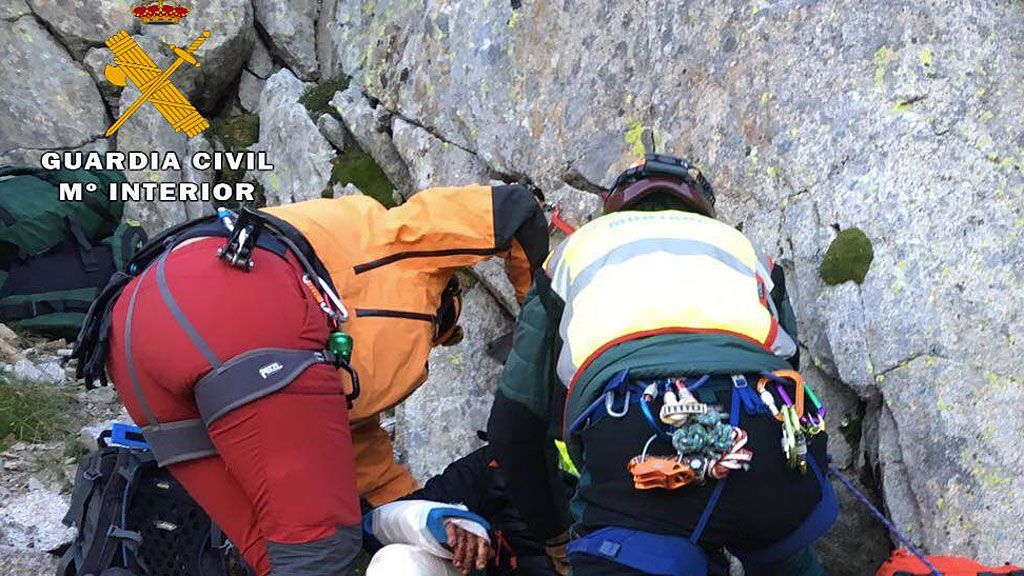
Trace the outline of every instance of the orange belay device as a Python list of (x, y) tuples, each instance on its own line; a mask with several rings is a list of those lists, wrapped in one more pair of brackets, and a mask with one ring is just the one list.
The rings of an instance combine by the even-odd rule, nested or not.
[(680, 462), (679, 457), (651, 456), (642, 455), (632, 458), (628, 467), (633, 476), (635, 489), (642, 490), (661, 489), (674, 490), (695, 482), (697, 478), (696, 472), (689, 466)]
[[(973, 560), (960, 557), (928, 556), (929, 560), (937, 571), (944, 576), (982, 576), (997, 575), (1024, 576), (1024, 569), (1017, 566), (1008, 564), (998, 567), (985, 566)], [(907, 550), (900, 549), (895, 551), (891, 557), (883, 564), (875, 576), (926, 576), (932, 574), (932, 570)]]

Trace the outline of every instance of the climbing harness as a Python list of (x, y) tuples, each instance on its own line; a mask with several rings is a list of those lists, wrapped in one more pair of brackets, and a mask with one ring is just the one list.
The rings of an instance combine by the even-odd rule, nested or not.
[[(352, 389), (346, 396), (350, 405), (360, 392), (358, 375), (351, 365), (352, 338), (339, 328), (348, 318), (348, 312), (330, 283), (330, 277), (306, 239), (288, 223), (269, 215), (244, 208), (238, 216), (222, 208), (217, 215), (193, 221), (172, 229), (154, 240), (137, 254), (129, 267), (130, 274), (113, 279), (96, 300), (88, 316), (74, 353), (80, 360), (80, 375), (88, 380), (100, 377), (106, 360), (113, 307), (130, 281), (138, 275), (139, 279), (128, 298), (123, 339), (130, 383), (147, 421), (141, 432), (160, 466), (215, 455), (217, 451), (209, 437), (208, 428), (213, 422), (234, 409), (285, 388), (309, 368), (318, 364), (327, 364), (349, 373)], [(175, 247), (193, 238), (227, 237), (227, 243), (216, 253), (226, 264), (246, 273), (254, 269), (254, 254), (258, 248), (282, 258), (292, 257), (298, 262), (303, 281), (326, 316), (331, 333), (321, 350), (270, 348), (253, 349), (223, 360), (216, 355), (178, 304), (165, 273), (166, 260)], [(134, 358), (132, 334), (139, 287), (151, 276), (167, 309), (188, 338), (210, 365), (210, 369), (192, 388), (200, 418), (169, 422), (159, 421), (143, 392)]]

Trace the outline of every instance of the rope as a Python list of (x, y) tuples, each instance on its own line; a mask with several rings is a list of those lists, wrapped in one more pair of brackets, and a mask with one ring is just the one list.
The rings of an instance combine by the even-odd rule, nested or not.
[(915, 556), (928, 568), (933, 576), (943, 576), (934, 565), (885, 515), (877, 509), (863, 493), (854, 485), (850, 479), (833, 466), (829, 465), (829, 470), (861, 503), (865, 505), (868, 509), (892, 534), (898, 540)]

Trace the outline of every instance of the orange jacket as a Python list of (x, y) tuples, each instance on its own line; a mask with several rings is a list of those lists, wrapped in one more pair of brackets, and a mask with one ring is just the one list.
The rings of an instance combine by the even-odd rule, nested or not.
[(390, 438), (379, 426), (379, 414), (397, 405), (415, 391), (427, 378), (427, 360), (434, 341), (435, 319), (443, 290), (454, 272), (499, 254), (506, 259), (506, 269), (521, 302), (532, 281), (532, 272), (540, 268), (548, 250), (548, 237), (543, 212), (531, 193), (521, 186), (467, 187), (425, 189), (398, 208), (386, 209), (370, 197), (359, 196), (309, 201), (265, 209), (269, 213), (287, 221), (303, 233), (326, 268), (351, 316), (344, 328), (354, 339), (352, 363), (360, 375), (361, 392), (350, 415), (360, 494), (376, 507), (416, 490), (416, 482), (405, 468), (394, 462)]

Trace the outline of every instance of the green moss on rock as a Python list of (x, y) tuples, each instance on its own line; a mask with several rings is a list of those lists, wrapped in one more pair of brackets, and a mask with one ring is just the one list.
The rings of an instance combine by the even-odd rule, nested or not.
[(820, 270), (820, 276), (827, 285), (836, 285), (851, 280), (859, 284), (863, 283), (874, 257), (872, 243), (864, 232), (858, 228), (850, 228), (841, 231), (832, 242), (825, 254)]
[(330, 105), (330, 101), (337, 92), (345, 90), (349, 84), (349, 80), (346, 76), (342, 78), (326, 81), (310, 88), (300, 97), (299, 101), (307, 110), (310, 116), (314, 121), (324, 114), (330, 114), (338, 118), (338, 112)]
[(337, 184), (345, 185), (352, 184), (365, 194), (372, 197), (388, 208), (394, 205), (393, 194), (394, 186), (374, 159), (355, 142), (354, 138), (350, 138), (344, 152), (332, 160), (332, 173), (325, 195)]
[(240, 115), (215, 119), (210, 128), (211, 135), (216, 138), (230, 151), (241, 151), (246, 149), (258, 140), (260, 123), (258, 114), (244, 114)]

